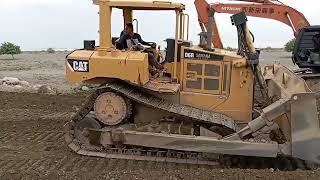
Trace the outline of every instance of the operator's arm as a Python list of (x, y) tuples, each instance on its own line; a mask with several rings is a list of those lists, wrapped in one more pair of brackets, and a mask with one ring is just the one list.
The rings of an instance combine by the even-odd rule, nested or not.
[(138, 33), (137, 36), (138, 34), (138, 39), (140, 43), (147, 46), (151, 46), (152, 48), (156, 48), (156, 44), (154, 43), (150, 43), (143, 41), (140, 35)]
[(138, 41), (142, 44), (147, 46), (151, 46), (150, 45), (149, 43), (144, 41), (144, 39), (143, 41), (141, 37), (138, 33), (137, 35)]

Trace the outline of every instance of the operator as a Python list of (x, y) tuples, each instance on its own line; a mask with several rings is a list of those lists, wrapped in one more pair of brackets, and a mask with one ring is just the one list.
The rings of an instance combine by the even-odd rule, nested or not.
[[(125, 29), (121, 34), (120, 41), (119, 39), (119, 44), (121, 49), (139, 50), (143, 50), (139, 47), (139, 44), (150, 46), (153, 48), (155, 48), (156, 44), (154, 43), (150, 44), (142, 40), (141, 36), (137, 33), (134, 33), (133, 24), (131, 23), (127, 23)], [(152, 52), (147, 52), (148, 54), (148, 59), (149, 65), (154, 67), (156, 68), (158, 72), (162, 72), (164, 69), (164, 68), (155, 58)], [(153, 75), (156, 73), (150, 70), (150, 73)]]

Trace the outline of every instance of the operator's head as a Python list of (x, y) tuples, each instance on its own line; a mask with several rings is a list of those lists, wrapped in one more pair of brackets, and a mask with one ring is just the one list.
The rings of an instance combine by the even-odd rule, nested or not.
[(125, 29), (126, 32), (130, 35), (134, 34), (133, 33), (133, 24), (131, 23), (127, 23)]

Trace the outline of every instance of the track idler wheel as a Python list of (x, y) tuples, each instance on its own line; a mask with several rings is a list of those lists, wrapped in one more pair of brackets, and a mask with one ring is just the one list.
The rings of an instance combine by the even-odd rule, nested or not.
[(113, 92), (105, 92), (98, 96), (98, 97), (95, 102), (94, 107), (94, 111), (97, 119), (103, 124), (108, 126), (112, 126), (117, 125), (128, 119), (130, 115), (132, 110), (130, 100), (125, 97), (119, 95)]
[(80, 142), (83, 144), (90, 144), (89, 136), (89, 132), (88, 129), (100, 129), (102, 128), (98, 121), (96, 121), (92, 116), (91, 118), (89, 114), (88, 116), (81, 120), (75, 125), (75, 129), (74, 134), (75, 132), (75, 138)]

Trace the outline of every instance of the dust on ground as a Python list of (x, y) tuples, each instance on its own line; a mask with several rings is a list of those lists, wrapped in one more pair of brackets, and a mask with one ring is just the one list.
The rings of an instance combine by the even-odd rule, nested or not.
[[(0, 56), (0, 79), (6, 77), (14, 77), (30, 83), (30, 87), (38, 85), (49, 85), (57, 89), (68, 94), (60, 94), (50, 95), (31, 93), (33, 88), (17, 88), (5, 86), (0, 86), (0, 175), (1, 179), (169, 179), (173, 180), (182, 179), (209, 179), (236, 180), (291, 179), (304, 180), (319, 179), (320, 174), (320, 170), (310, 171), (305, 171), (299, 170), (291, 172), (275, 171), (268, 169), (263, 170), (249, 169), (219, 169), (208, 166), (201, 166), (167, 163), (134, 161), (107, 159), (81, 156), (70, 151), (64, 142), (64, 131), (63, 127), (85, 99), (86, 94), (82, 93), (74, 94), (73, 88), (76, 86), (67, 84), (65, 74), (65, 63), (64, 59), (68, 52), (57, 52), (53, 54), (48, 54), (44, 52), (39, 52), (33, 53), (29, 52), (16, 56), (16, 60), (10, 60), (11, 56)], [(261, 65), (279, 62), (291, 68), (295, 68), (290, 59), (290, 54), (282, 51), (263, 51), (261, 54)]]

